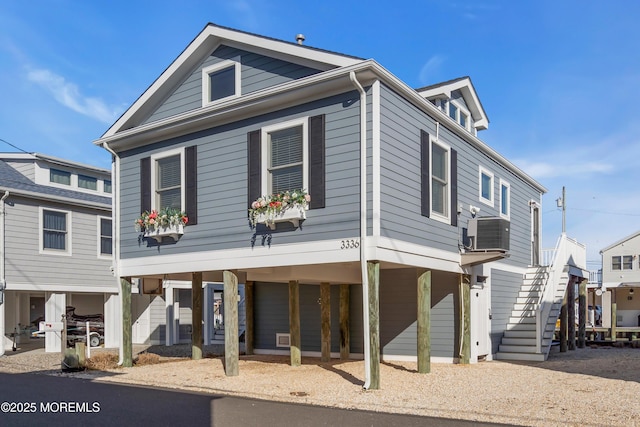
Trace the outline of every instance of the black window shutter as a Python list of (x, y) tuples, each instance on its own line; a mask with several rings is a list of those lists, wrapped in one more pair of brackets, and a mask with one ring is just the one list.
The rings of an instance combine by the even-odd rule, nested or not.
[(325, 208), (325, 115), (319, 115), (309, 118), (309, 187), (308, 191), (311, 197), (309, 209)]
[(151, 161), (150, 157), (140, 159), (140, 170), (141, 206), (141, 212), (147, 211), (151, 211)]
[(251, 203), (261, 196), (261, 130), (257, 130), (248, 133), (247, 142), (248, 140), (248, 206), (251, 207)]
[(421, 131), (420, 139), (421, 141), (421, 153), (420, 151), (421, 159), (421, 215), (427, 217), (431, 216), (430, 215), (430, 153), (429, 134), (422, 130)]
[(451, 202), (450, 204), (451, 208), (450, 212), (451, 218), (451, 226), (458, 226), (457, 206), (458, 202), (458, 192), (457, 151), (451, 148)]
[(197, 224), (197, 146), (190, 146), (185, 149), (185, 175), (186, 179), (185, 196), (185, 201), (186, 205), (185, 208), (188, 219), (187, 225), (193, 225)]

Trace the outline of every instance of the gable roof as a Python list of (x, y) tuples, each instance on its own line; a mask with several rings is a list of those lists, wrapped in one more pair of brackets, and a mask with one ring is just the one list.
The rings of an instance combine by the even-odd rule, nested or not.
[(488, 129), (489, 119), (482, 105), (469, 76), (466, 76), (458, 78), (417, 89), (416, 90), (419, 94), (427, 99), (431, 99), (444, 96), (450, 99), (452, 91), (459, 90), (462, 94), (474, 120), (474, 125), (478, 130)]
[(604, 252), (609, 250), (624, 243), (637, 237), (640, 236), (640, 230), (636, 232), (635, 233), (625, 237), (610, 245), (600, 250), (600, 254), (603, 254)]
[(159, 101), (165, 98), (180, 80), (208, 55), (212, 53), (217, 47), (223, 44), (232, 47), (236, 47), (318, 69), (324, 71), (334, 68), (352, 65), (362, 61), (362, 59), (325, 50), (254, 34), (208, 23), (204, 28), (184, 50), (108, 130), (104, 133), (103, 137), (111, 136), (120, 131), (137, 125), (139, 120), (149, 114)]
[(48, 200), (109, 210), (111, 209), (111, 199), (108, 197), (43, 185), (35, 183), (23, 175), (4, 161), (0, 159), (0, 192), (8, 191), (12, 194), (32, 198)]

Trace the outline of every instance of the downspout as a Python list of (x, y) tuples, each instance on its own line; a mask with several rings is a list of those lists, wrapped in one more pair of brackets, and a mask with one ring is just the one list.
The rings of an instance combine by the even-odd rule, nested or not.
[[(105, 142), (101, 145), (113, 156), (112, 167), (112, 186), (113, 190), (112, 195), (112, 226), (113, 246), (114, 250), (113, 257), (113, 273), (117, 280), (118, 290), (118, 299), (120, 314), (120, 319), (122, 319), (122, 297), (119, 269), (119, 215), (117, 215), (119, 198), (119, 182), (120, 164), (118, 155)], [(118, 366), (122, 365), (124, 357), (122, 327), (119, 327), (119, 357)]]
[(9, 191), (5, 191), (3, 195), (0, 199), (0, 290), (3, 294), (3, 300), (0, 306), (0, 356), (4, 355), (5, 321), (5, 305), (4, 299), (7, 295), (4, 295), (6, 286), (5, 271), (5, 201), (9, 195)]
[(368, 272), (365, 246), (367, 226), (366, 183), (367, 185), (366, 169), (366, 94), (363, 88), (355, 76), (355, 72), (351, 71), (349, 75), (351, 81), (360, 94), (360, 165), (360, 194), (361, 198), (360, 203), (360, 262), (362, 281), (363, 323), (364, 346), (365, 380), (363, 389), (367, 390), (370, 386), (371, 381), (370, 374), (371, 361), (370, 346), (369, 307)]

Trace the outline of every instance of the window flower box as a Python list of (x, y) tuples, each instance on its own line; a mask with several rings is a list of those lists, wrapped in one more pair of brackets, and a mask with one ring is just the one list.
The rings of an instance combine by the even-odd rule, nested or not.
[(161, 243), (163, 237), (169, 236), (176, 240), (184, 234), (184, 227), (188, 222), (188, 218), (185, 213), (176, 209), (166, 208), (159, 212), (155, 210), (143, 212), (139, 218), (134, 222), (135, 230), (141, 233), (143, 238), (152, 238)]
[(161, 226), (149, 229), (145, 229), (143, 233), (143, 238), (152, 238), (161, 243), (163, 237), (171, 237), (177, 241), (184, 233), (184, 224), (174, 224), (163, 227)]
[(258, 224), (264, 224), (272, 230), (276, 229), (276, 224), (280, 222), (291, 222), (296, 228), (299, 227), (299, 221), (306, 219), (306, 213), (310, 201), (310, 197), (305, 190), (295, 190), (269, 196), (262, 196), (252, 203), (249, 212), (249, 217), (253, 228)]

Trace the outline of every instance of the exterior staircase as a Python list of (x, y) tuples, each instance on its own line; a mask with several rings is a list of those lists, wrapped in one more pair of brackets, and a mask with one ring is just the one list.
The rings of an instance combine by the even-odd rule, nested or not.
[[(541, 310), (543, 294), (546, 286), (550, 285), (552, 266), (544, 266), (540, 267), (530, 267), (525, 274), (523, 282), (514, 305), (496, 357), (500, 360), (544, 361), (547, 357), (552, 343), (556, 322), (559, 316), (560, 310), (569, 279), (567, 274), (561, 274), (551, 296), (550, 306), (548, 310)], [(540, 331), (537, 325), (538, 317), (537, 312), (547, 314), (540, 318)]]

